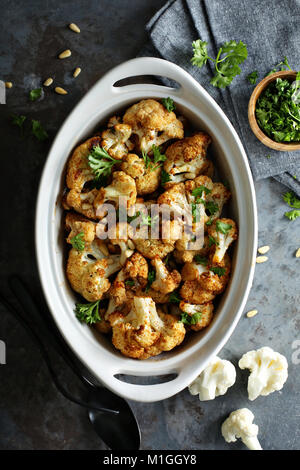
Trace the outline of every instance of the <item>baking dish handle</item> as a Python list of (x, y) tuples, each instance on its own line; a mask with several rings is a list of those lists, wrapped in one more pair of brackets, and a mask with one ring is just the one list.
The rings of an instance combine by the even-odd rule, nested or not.
[[(106, 86), (109, 92), (114, 94), (119, 93), (126, 92), (130, 89), (145, 86), (145, 84), (135, 85), (114, 86), (115, 83), (121, 80), (132, 77), (145, 75), (165, 77), (177, 82), (180, 88), (171, 88), (173, 92), (180, 94), (184, 94), (184, 90), (191, 86), (193, 81), (192, 77), (180, 67), (173, 63), (160, 58), (150, 57), (140, 57), (128, 61), (119, 65), (105, 75), (102, 79), (102, 86)], [(151, 84), (151, 87), (161, 87), (163, 86)], [(170, 87), (163, 87), (165, 88), (170, 89)]]

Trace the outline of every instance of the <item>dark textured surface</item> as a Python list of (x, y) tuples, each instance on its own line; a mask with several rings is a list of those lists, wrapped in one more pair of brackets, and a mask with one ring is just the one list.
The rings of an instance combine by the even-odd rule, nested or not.
[[(164, 0), (102, 1), (17, 1), (13, 2), (1, 0), (0, 5), (1, 12), (0, 45), (0, 79), (14, 82), (14, 87), (7, 91), (7, 105), (0, 105), (2, 179), (1, 256), (1, 290), (12, 300), (6, 285), (7, 275), (20, 272), (42, 302), (35, 263), (33, 234), (35, 199), (40, 176), (50, 143), (39, 143), (31, 137), (20, 138), (19, 131), (9, 123), (10, 113), (17, 113), (41, 120), (52, 138), (69, 112), (94, 82), (113, 66), (136, 55), (146, 39), (144, 25)], [(237, 370), (237, 382), (226, 395), (211, 402), (201, 402), (186, 390), (163, 402), (152, 404), (132, 403), (142, 429), (142, 449), (229, 449), (220, 432), (220, 424), (232, 410), (241, 407), (248, 407), (255, 413), (255, 422), (260, 426), (260, 442), (265, 449), (299, 449), (300, 386), (298, 357), (293, 347), (300, 338), (299, 299), (299, 262), (294, 255), (300, 245), (299, 232), (299, 221), (290, 222), (282, 216), (286, 208), (280, 197), (284, 187), (268, 179), (256, 184), (259, 218), (259, 245), (270, 244), (269, 261), (256, 267), (255, 281), (245, 311), (255, 308), (260, 312), (252, 320), (243, 316), (233, 335), (220, 355), (237, 363), (242, 354), (251, 349), (267, 345), (286, 355), (289, 363), (289, 378), (282, 391), (249, 403), (246, 391), (247, 373)], [(85, 411), (66, 401), (54, 388), (40, 356), (27, 334), (0, 305), (0, 339), (5, 341), (7, 349), (7, 365), (0, 365), (0, 449), (104, 449), (102, 442), (94, 433)], [(28, 100), (29, 90), (38, 86), (49, 76), (70, 92), (67, 96), (57, 96), (52, 89), (46, 89), (43, 100), (33, 103)], [(52, 352), (61, 375), (75, 390), (75, 385), (58, 355)], [(56, 60), (57, 54), (67, 48), (72, 49), (72, 57), (63, 61)], [(78, 23), (83, 32), (78, 35), (70, 31), (66, 26), (70, 22)], [(72, 79), (72, 71), (77, 66), (83, 69), (78, 79)], [(236, 449), (243, 448), (242, 444), (237, 443), (231, 446)]]

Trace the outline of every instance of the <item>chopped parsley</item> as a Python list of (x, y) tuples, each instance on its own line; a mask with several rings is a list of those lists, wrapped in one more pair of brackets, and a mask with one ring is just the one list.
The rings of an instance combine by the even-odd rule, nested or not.
[(152, 227), (156, 224), (157, 224), (159, 216), (157, 215), (156, 214), (153, 218), (149, 215), (145, 216), (147, 215), (142, 214), (142, 218), (141, 225), (144, 225)]
[(39, 141), (43, 141), (47, 139), (49, 137), (48, 134), (39, 121), (37, 120), (32, 119), (32, 133)]
[(172, 303), (180, 303), (181, 299), (179, 295), (178, 291), (174, 290), (174, 291), (170, 293), (169, 298), (169, 302)]
[(21, 129), (21, 133), (23, 133), (23, 126), (26, 119), (26, 116), (22, 115), (13, 115), (15, 114), (11, 115), (12, 120), (12, 124), (17, 126)]
[(205, 201), (204, 206), (205, 204), (205, 209), (208, 210), (210, 216), (214, 215), (219, 209), (219, 205), (212, 201)]
[(163, 169), (162, 168), (161, 177), (161, 186), (164, 186), (167, 182), (171, 181), (171, 177), (169, 173), (168, 173)]
[(210, 235), (209, 234), (208, 246), (211, 247), (213, 245), (219, 245), (219, 244), (215, 239), (215, 238)]
[(293, 210), (285, 212), (285, 214), (284, 214), (288, 219), (292, 221), (299, 217), (300, 215), (300, 201), (294, 193), (290, 192), (286, 192), (283, 196), (283, 199)]
[(81, 232), (79, 233), (73, 237), (70, 240), (73, 247), (75, 249), (78, 251), (83, 251), (85, 247), (84, 234), (85, 233)]
[(34, 101), (41, 97), (42, 93), (42, 88), (36, 88), (38, 89), (34, 89), (30, 91), (29, 96), (30, 100), (33, 101)]
[(171, 112), (177, 109), (176, 108), (176, 107), (173, 100), (169, 97), (162, 99), (162, 103), (167, 110), (167, 111)]
[(136, 283), (132, 280), (126, 280), (125, 283), (126, 286), (133, 287), (135, 284)]
[(207, 266), (208, 262), (208, 259), (206, 257), (202, 257), (202, 256), (198, 254), (198, 255), (195, 256), (194, 259), (197, 264), (201, 264), (202, 265)]
[(221, 221), (222, 220), (217, 220), (216, 223), (216, 230), (221, 233), (227, 235), (229, 231), (232, 227), (232, 225), (226, 223)]
[(145, 292), (148, 292), (150, 288), (156, 277), (156, 273), (155, 270), (151, 269), (149, 269), (148, 276), (148, 280), (145, 290)]
[(214, 266), (210, 268), (210, 272), (211, 271), (215, 274), (216, 274), (220, 277), (224, 275), (226, 271), (226, 268), (222, 267), (218, 267)]
[(87, 157), (89, 166), (93, 171), (95, 175), (95, 180), (98, 181), (102, 178), (106, 178), (111, 174), (112, 168), (115, 164), (119, 163), (120, 161), (110, 156), (107, 151), (98, 145), (93, 147), (91, 153)]
[(256, 70), (247, 75), (246, 79), (253, 85), (255, 85), (258, 78), (258, 71)]
[(101, 319), (99, 312), (99, 304), (100, 300), (94, 302), (82, 304), (83, 303), (76, 303), (75, 306), (75, 312), (76, 316), (80, 322), (84, 322), (88, 324), (93, 324), (102, 320)]
[(162, 164), (162, 162), (166, 160), (166, 157), (163, 153), (162, 155), (158, 146), (152, 145), (153, 158), (153, 162), (147, 152), (142, 151), (142, 157), (145, 163), (145, 168), (147, 169), (149, 168), (151, 172), (159, 168)]
[(134, 220), (140, 216), (140, 211), (137, 211), (135, 215), (131, 216), (127, 215), (127, 222), (130, 223)]
[(266, 76), (272, 75), (272, 74), (277, 72), (278, 70), (283, 71), (287, 69), (291, 70), (291, 68), (288, 63), (287, 57), (285, 56), (283, 61), (279, 62), (276, 66), (267, 73)]
[(230, 84), (235, 76), (240, 74), (241, 70), (239, 66), (246, 59), (248, 54), (246, 45), (241, 41), (237, 42), (232, 40), (224, 43), (218, 52), (216, 59), (214, 59), (208, 55), (207, 48), (207, 42), (198, 39), (192, 43), (193, 50), (194, 54), (191, 60), (192, 64), (200, 68), (207, 63), (208, 59), (215, 64), (214, 75), (210, 82), (214, 87), (224, 88)]
[(205, 186), (203, 185), (200, 186), (192, 190), (192, 195), (196, 197), (202, 197), (203, 193), (207, 194), (211, 193), (211, 190)]
[(277, 142), (287, 142), (300, 141), (300, 109), (298, 96), (300, 85), (298, 81), (298, 74), (300, 80), (300, 75), (298, 71), (296, 85), (285, 79), (278, 78), (269, 84), (265, 90), (261, 94), (256, 103), (255, 115), (259, 126), (268, 137)]
[(200, 312), (196, 312), (195, 314), (191, 315), (185, 312), (183, 312), (179, 321), (187, 325), (193, 325), (197, 324), (200, 320), (202, 316), (202, 313)]

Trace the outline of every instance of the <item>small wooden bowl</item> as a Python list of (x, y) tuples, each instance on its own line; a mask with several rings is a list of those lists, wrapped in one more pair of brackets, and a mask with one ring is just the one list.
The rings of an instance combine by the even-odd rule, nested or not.
[(248, 107), (248, 119), (252, 130), (255, 135), (263, 144), (272, 149), (282, 151), (291, 151), (300, 149), (300, 142), (287, 143), (283, 143), (277, 142), (271, 139), (262, 131), (257, 122), (255, 114), (256, 103), (260, 95), (266, 88), (270, 83), (278, 78), (289, 79), (292, 81), (296, 81), (296, 72), (292, 71), (279, 71), (265, 78), (260, 82), (258, 84), (253, 91), (252, 95), (251, 95)]

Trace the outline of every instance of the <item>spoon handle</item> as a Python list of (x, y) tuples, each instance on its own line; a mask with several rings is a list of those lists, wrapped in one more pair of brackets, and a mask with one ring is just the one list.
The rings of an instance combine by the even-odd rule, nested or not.
[(73, 397), (63, 386), (58, 379), (54, 369), (51, 362), (50, 357), (44, 344), (32, 325), (30, 324), (25, 316), (15, 309), (15, 307), (9, 302), (0, 294), (0, 301), (6, 308), (22, 325), (28, 332), (38, 348), (46, 364), (52, 379), (56, 387), (61, 394), (66, 398), (72, 402), (88, 409), (94, 408), (96, 411), (118, 414), (118, 411), (109, 409), (108, 408), (91, 406), (90, 404), (85, 402), (80, 399)]

